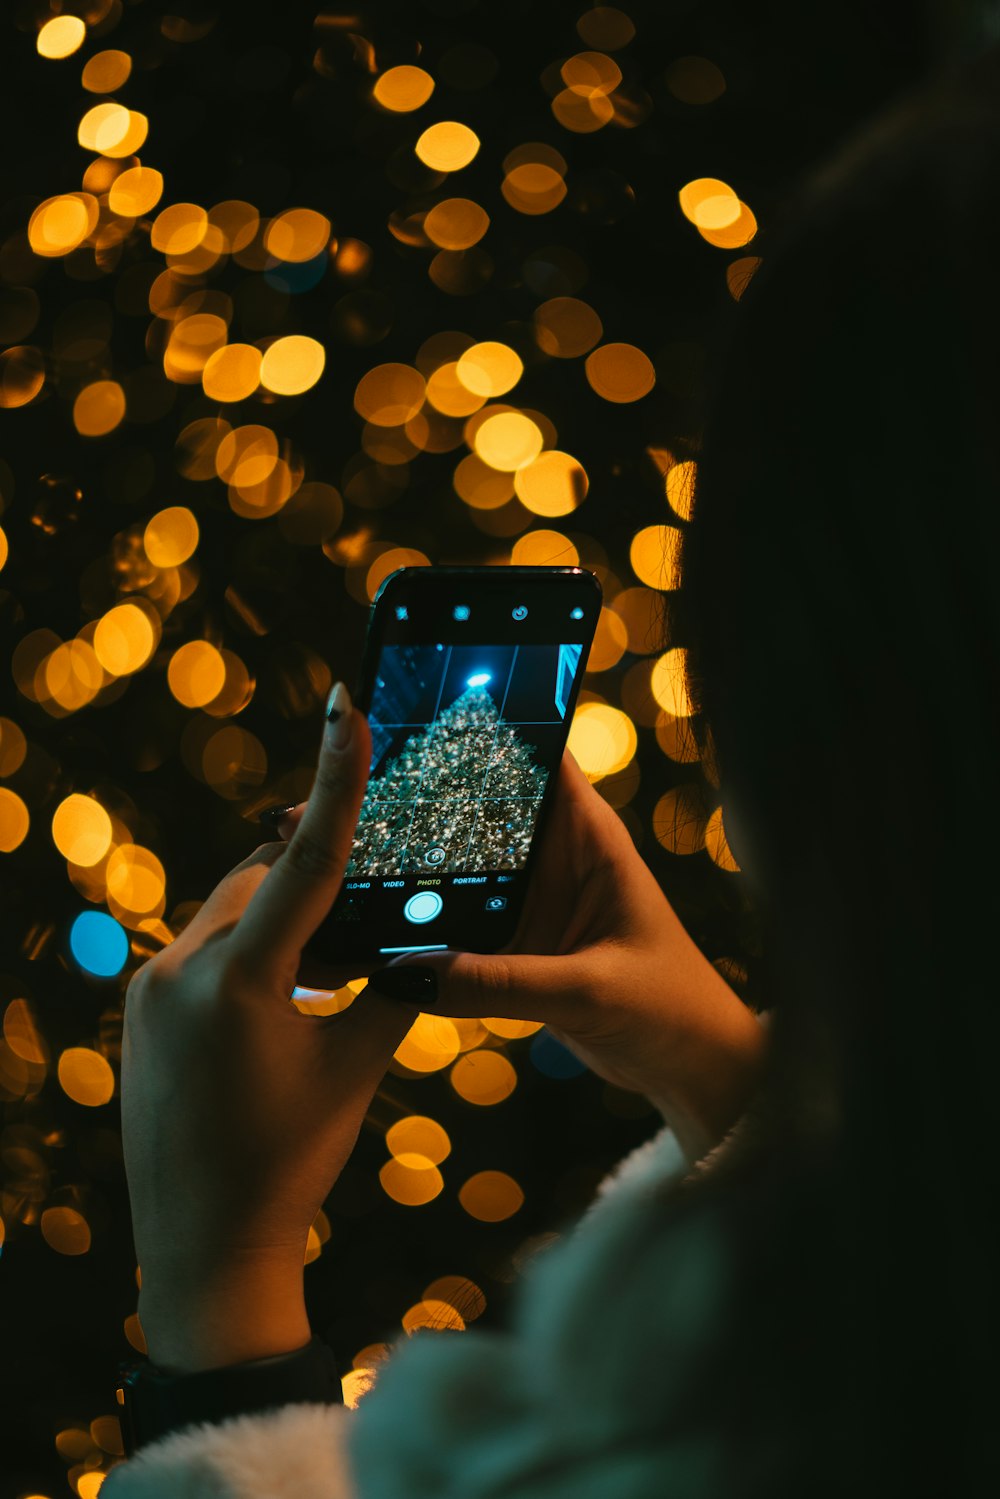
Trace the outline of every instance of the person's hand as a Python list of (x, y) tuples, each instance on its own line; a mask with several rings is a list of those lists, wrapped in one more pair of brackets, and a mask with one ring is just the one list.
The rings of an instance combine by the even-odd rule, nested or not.
[[(509, 1017), (544, 1021), (554, 1035), (607, 1081), (648, 1095), (674, 1129), (689, 1159), (696, 1159), (717, 1143), (745, 1109), (757, 1080), (764, 1045), (762, 1027), (688, 935), (616, 813), (593, 788), (567, 748), (559, 770), (548, 824), (541, 838), (520, 921), (512, 940), (495, 955), (453, 951), (401, 956), (370, 976), (366, 996), (381, 982), (387, 992), (443, 1016)], [(279, 825), (283, 836), (293, 835), (310, 803), (301, 803)]]
[[(340, 886), (368, 776), (372, 743), (366, 717), (348, 705), (338, 725), (327, 723), (312, 796), (290, 842), (267, 842), (225, 876), (177, 938), (138, 970), (126, 990), (121, 1077), (123, 1143), (140, 1275), (140, 1319), (152, 1357), (182, 1368), (235, 1361), (301, 1345), (310, 1336), (302, 1304), (301, 1278), (309, 1229), (352, 1149), (372, 1096), (417, 1010), (372, 992), (338, 1016), (304, 1015), (291, 1001), (304, 944), (326, 914)], [(342, 723), (350, 729), (348, 744), (339, 749), (334, 736)]]

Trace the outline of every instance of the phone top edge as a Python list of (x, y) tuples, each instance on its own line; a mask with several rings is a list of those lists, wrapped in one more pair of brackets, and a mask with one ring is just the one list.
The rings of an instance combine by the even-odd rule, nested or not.
[(393, 570), (382, 580), (373, 597), (371, 607), (375, 608), (385, 592), (405, 574), (412, 578), (423, 575), (452, 577), (456, 579), (466, 576), (482, 579), (486, 575), (520, 576), (555, 575), (573, 575), (590, 580), (600, 596), (604, 593), (599, 578), (591, 570), (578, 565), (544, 565), (469, 564), (459, 565), (404, 566)]

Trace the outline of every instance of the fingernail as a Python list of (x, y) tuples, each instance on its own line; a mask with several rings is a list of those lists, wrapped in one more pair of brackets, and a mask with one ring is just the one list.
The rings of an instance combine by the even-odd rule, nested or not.
[(337, 750), (343, 750), (350, 743), (353, 716), (351, 699), (348, 690), (341, 680), (334, 684), (327, 701), (326, 710), (327, 725), (325, 729), (328, 745)]
[(424, 966), (390, 967), (374, 971), (368, 978), (368, 984), (379, 993), (389, 997), (413, 1003), (423, 1007), (437, 997), (437, 975), (434, 969)]
[(265, 824), (270, 830), (277, 830), (280, 821), (294, 810), (295, 804), (283, 804), (269, 807), (259, 813), (259, 822)]

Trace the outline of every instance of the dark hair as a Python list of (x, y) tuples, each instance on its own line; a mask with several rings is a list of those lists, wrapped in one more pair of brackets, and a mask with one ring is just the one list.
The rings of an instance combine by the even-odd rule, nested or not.
[(753, 1230), (780, 1270), (777, 1347), (797, 1347), (794, 1317), (825, 1326), (812, 1352), (827, 1361), (825, 1392), (850, 1381), (845, 1449), (866, 1453), (851, 1493), (969, 1492), (992, 1471), (1000, 1208), (994, 1119), (1000, 1094), (1000, 996), (994, 970), (1000, 850), (1000, 64), (996, 51), (951, 73), (877, 122), (797, 191), (719, 339), (682, 567), (690, 694), (711, 731), (730, 837), (760, 905), (775, 1001), (771, 1075), (766, 1090), (777, 1124), (771, 1159), (783, 1162), (772, 1224)]

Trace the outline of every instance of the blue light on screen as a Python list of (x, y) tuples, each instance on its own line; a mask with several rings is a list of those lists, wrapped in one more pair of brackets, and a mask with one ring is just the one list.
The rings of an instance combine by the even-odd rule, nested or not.
[(470, 687), (482, 686), (490, 680), (491, 674), (487, 672), (482, 672), (471, 675), (467, 680), (467, 685)]
[(96, 911), (85, 911), (76, 917), (70, 930), (69, 941), (71, 953), (83, 970), (98, 977), (113, 977), (122, 970), (129, 954), (129, 940), (123, 927), (110, 915)]

